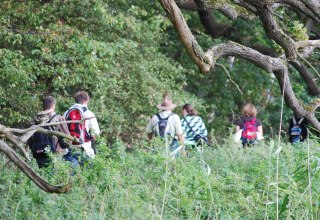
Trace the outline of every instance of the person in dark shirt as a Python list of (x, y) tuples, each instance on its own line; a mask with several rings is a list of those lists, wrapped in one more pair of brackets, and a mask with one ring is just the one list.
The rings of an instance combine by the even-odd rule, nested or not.
[[(236, 132), (242, 132), (241, 138), (243, 146), (244, 145), (246, 145), (250, 143), (250, 142), (253, 143), (256, 139), (260, 140), (263, 139), (263, 132), (262, 123), (260, 119), (256, 118), (257, 114), (257, 110), (253, 104), (249, 103), (248, 103), (243, 107), (242, 112), (242, 116), (233, 123), (236, 125)], [(247, 122), (252, 123), (252, 124), (254, 127), (254, 129), (253, 129), (256, 134), (254, 134), (255, 138), (249, 141), (248, 139), (243, 137), (243, 129), (245, 129), (245, 125)]]

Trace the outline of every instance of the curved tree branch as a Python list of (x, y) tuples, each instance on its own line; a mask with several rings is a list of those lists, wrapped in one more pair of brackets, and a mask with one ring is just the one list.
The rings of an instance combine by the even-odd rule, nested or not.
[(71, 190), (71, 183), (61, 186), (54, 186), (45, 181), (45, 180), (36, 173), (33, 170), (30, 166), (15, 153), (15, 151), (10, 148), (4, 141), (0, 140), (0, 149), (17, 167), (31, 180), (39, 187), (43, 190), (47, 192), (56, 193), (65, 193)]
[(243, 11), (239, 10), (238, 11), (235, 7), (240, 7), (244, 6), (240, 4), (235, 5), (231, 5), (228, 3), (215, 2), (211, 2), (200, 0), (175, 0), (176, 3), (180, 8), (188, 10), (196, 11), (203, 10), (207, 10), (214, 9), (218, 10), (223, 14), (229, 18), (232, 19), (240, 18), (249, 19), (249, 20), (254, 18), (255, 16), (251, 13), (255, 13), (254, 8), (252, 8), (253, 10), (249, 12), (243, 13)]
[(308, 88), (309, 94), (313, 96), (319, 96), (320, 94), (320, 89), (313, 78), (312, 75), (305, 66), (303, 66), (300, 62), (296, 61), (291, 61), (290, 64), (298, 71), (300, 75), (306, 83), (306, 84)]
[[(65, 138), (74, 141), (79, 142), (79, 140), (74, 137), (61, 132), (48, 130), (43, 128), (45, 126), (51, 126), (69, 123), (83, 123), (84, 120), (88, 120), (90, 118), (86, 118), (82, 120), (46, 123), (32, 126), (26, 129), (8, 128), (0, 124), (0, 135), (3, 136), (3, 135), (22, 151), (25, 157), (30, 161), (29, 155), (25, 150), (23, 146), (34, 133), (37, 132), (43, 133), (52, 136), (56, 136)], [(4, 153), (22, 172), (38, 186), (43, 190), (47, 192), (58, 193), (64, 193), (70, 191), (71, 187), (71, 183), (61, 186), (54, 186), (50, 184), (43, 179), (23, 160), (19, 156), (7, 143), (0, 139), (0, 151)], [(22, 135), (21, 136), (17, 136), (13, 134), (13, 133)]]
[[(299, 10), (301, 12), (309, 17), (314, 20), (318, 22), (320, 22), (320, 14), (314, 10), (309, 9), (310, 5), (309, 7), (304, 3), (302, 1), (294, 0), (278, 0), (274, 2), (278, 3), (288, 5)], [(319, 13), (320, 9), (318, 9), (318, 11)]]
[(217, 38), (221, 36), (234, 41), (238, 41), (236, 39), (232, 39), (232, 32), (234, 32), (234, 28), (230, 25), (226, 24), (221, 24), (216, 22), (211, 10), (199, 10), (198, 12), (200, 20), (202, 24), (205, 28), (209, 34), (212, 38)]
[(294, 40), (289, 37), (288, 35), (283, 32), (274, 18), (272, 9), (269, 5), (265, 5), (265, 6), (258, 8), (259, 14), (259, 16), (262, 22), (267, 36), (272, 39), (277, 43), (284, 49), (286, 56), (289, 60), (296, 60), (297, 56), (295, 44)]
[[(264, 55), (255, 50), (233, 42), (217, 45), (212, 47), (206, 52), (204, 52), (190, 31), (179, 9), (173, 0), (159, 0), (166, 12), (173, 25), (174, 25), (185, 48), (190, 56), (203, 72), (209, 72), (211, 68), (213, 68), (217, 60), (218, 59), (224, 56), (237, 56), (248, 60), (268, 72), (274, 73), (278, 80), (280, 88), (284, 93), (284, 97), (287, 104), (297, 115), (306, 118), (315, 128), (320, 130), (320, 124), (314, 116), (315, 104), (319, 102), (317, 99), (312, 103), (308, 105), (303, 105), (296, 97), (292, 89), (288, 74), (287, 64), (285, 60)], [(284, 43), (286, 47), (288, 55), (292, 58), (296, 56), (294, 40), (290, 42), (289, 46), (280, 39), (281, 44)], [(259, 8), (266, 14), (261, 16), (265, 18), (272, 16), (269, 8)], [(275, 38), (283, 35), (277, 35), (280, 33), (274, 32)], [(274, 25), (278, 25), (271, 22), (271, 25), (267, 24), (270, 28)], [(272, 3), (272, 0), (263, 0), (267, 3)], [(197, 46), (197, 50), (193, 50), (195, 44)]]

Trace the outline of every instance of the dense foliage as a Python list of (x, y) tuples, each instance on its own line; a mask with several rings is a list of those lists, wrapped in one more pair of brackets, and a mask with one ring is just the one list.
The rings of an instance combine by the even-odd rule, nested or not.
[[(70, 166), (55, 155), (54, 170), (38, 170), (33, 160), (33, 167), (52, 184), (63, 184), (70, 180), (74, 183), (72, 191), (64, 195), (47, 194), (41, 191), (0, 153), (0, 219), (24, 218), (33, 219), (105, 219), (111, 217), (115, 219), (208, 219), (275, 219), (277, 146), (274, 140), (278, 133), (282, 97), (277, 83), (273, 76), (242, 60), (236, 58), (232, 66), (225, 58), (218, 61), (221, 65), (208, 74), (201, 74), (182, 47), (173, 28), (157, 1), (113, 0), (23, 1), (5, 0), (0, 5), (0, 124), (13, 127), (27, 127), (32, 116), (41, 109), (41, 97), (51, 93), (58, 101), (57, 111), (62, 114), (74, 102), (72, 97), (77, 90), (87, 90), (92, 98), (89, 106), (96, 115), (103, 132), (98, 142), (98, 155), (91, 166), (78, 171), (78, 175), (70, 176)], [(170, 91), (177, 106), (176, 113), (180, 114), (180, 107), (187, 102), (193, 103), (204, 118), (209, 131), (212, 146), (206, 149), (202, 155), (195, 153), (193, 157), (169, 161), (162, 143), (146, 143), (144, 129), (150, 116), (157, 111), (155, 107), (160, 101), (163, 91)], [(319, 153), (316, 142), (310, 142), (311, 167), (308, 173), (308, 143), (294, 147), (285, 143), (287, 138), (283, 138), (279, 164), (279, 194), (280, 216), (298, 219), (311, 216), (315, 219), (319, 218)], [(262, 120), (267, 140), (256, 147), (243, 150), (231, 143), (232, 121), (240, 115), (239, 108), (249, 100), (258, 107), (258, 115)], [(266, 38), (260, 24), (237, 20), (232, 23), (240, 35), (248, 34), (245, 44), (251, 46), (257, 43), (276, 48), (275, 44)], [(207, 47), (224, 40), (208, 38), (195, 12), (183, 11), (188, 23), (202, 45)], [(298, 74), (292, 69), (293, 88), (300, 99), (310, 100)], [(293, 34), (300, 38), (304, 38), (302, 27), (286, 16), (283, 21), (288, 23)], [(285, 121), (293, 114), (285, 107), (283, 130), (289, 125)], [(230, 22), (225, 16), (217, 15), (218, 22)], [(310, 194), (308, 174), (311, 175), (311, 198)], [(211, 174), (204, 165), (204, 161), (210, 166)], [(133, 147), (126, 151), (129, 142)]]
[[(246, 62), (236, 59), (232, 68), (221, 59), (221, 63), (228, 69), (231, 79), (236, 82), (243, 94), (237, 88), (221, 67), (208, 75), (201, 75), (182, 48), (174, 31), (159, 5), (155, 2), (141, 3), (133, 1), (96, 1), (48, 1), (5, 1), (1, 4), (0, 25), (0, 52), (2, 59), (0, 60), (1, 84), (0, 93), (1, 123), (8, 126), (25, 127), (33, 114), (41, 109), (40, 101), (44, 94), (53, 94), (58, 99), (58, 110), (61, 114), (73, 103), (72, 96), (78, 90), (87, 90), (93, 98), (90, 107), (97, 115), (105, 135), (112, 141), (119, 137), (130, 143), (134, 137), (141, 137), (148, 117), (157, 111), (154, 107), (160, 100), (162, 93), (167, 90), (174, 94), (174, 101), (180, 105), (189, 102), (193, 103), (207, 121), (208, 128), (223, 138), (233, 120), (239, 116), (239, 110), (244, 103), (250, 101), (257, 106), (267, 132), (272, 135), (277, 132), (271, 129), (278, 122), (279, 114), (269, 114), (279, 112), (280, 95), (277, 82), (267, 73)], [(250, 29), (245, 21), (235, 21), (233, 25), (240, 31), (251, 29), (252, 37), (246, 40), (248, 45), (259, 43), (263, 45), (270, 45), (259, 24)], [(208, 38), (200, 24), (196, 13), (185, 12), (192, 30), (197, 33), (201, 44), (208, 47), (221, 40)], [(303, 86), (296, 87), (298, 94), (305, 94)], [(286, 110), (285, 119), (290, 118), (291, 112)], [(226, 18), (220, 15), (219, 20), (226, 22)]]
[[(117, 219), (179, 219), (275, 219), (275, 206), (276, 190), (274, 184), (276, 180), (276, 155), (274, 152), (277, 147), (272, 141), (252, 148), (240, 149), (235, 145), (229, 142), (215, 149), (209, 148), (205, 150), (202, 156), (194, 152), (191, 158), (179, 158), (175, 161), (171, 161), (166, 157), (164, 146), (146, 148), (146, 143), (137, 144), (134, 151), (126, 152), (123, 144), (119, 143), (112, 148), (107, 148), (103, 143), (99, 147), (100, 151), (92, 166), (79, 170), (77, 175), (70, 178), (68, 165), (56, 158), (56, 170), (41, 173), (52, 183), (64, 183), (68, 180), (73, 181), (73, 187), (71, 192), (64, 195), (58, 195), (45, 193), (18, 171), (2, 156), (0, 161), (0, 191), (1, 203), (0, 216), (4, 219), (18, 218), (40, 219), (103, 219), (111, 217)], [(309, 218), (318, 219), (320, 214), (319, 205), (320, 188), (319, 163), (320, 155), (315, 142), (310, 144), (312, 199), (308, 187), (307, 144), (297, 146), (283, 145), (283, 149), (280, 153), (279, 170), (279, 179), (280, 217), (286, 216), (294, 219)], [(208, 169), (201, 159), (205, 161), (212, 170), (208, 176)], [(9, 168), (13, 172), (6, 172)]]
[(116, 138), (119, 134), (126, 135), (142, 132), (138, 129), (146, 125), (147, 117), (155, 112), (155, 105), (160, 101), (162, 93), (167, 90), (172, 91), (181, 101), (194, 100), (182, 90), (183, 81), (186, 70), (180, 65), (159, 52), (159, 45), (167, 22), (163, 16), (151, 16), (160, 11), (148, 12), (136, 7), (120, 3), (113, 3), (107, 4), (101, 1), (70, 1), (66, 2), (56, 1), (48, 3), (42, 2), (24, 2), (7, 1), (1, 6), (1, 27), (1, 58), (0, 64), (1, 78), (1, 122), (9, 126), (20, 126), (27, 122), (33, 114), (41, 108), (40, 101), (44, 94), (52, 94), (57, 98), (60, 112), (64, 112), (73, 102), (72, 97), (77, 90), (87, 90), (93, 98), (90, 106), (97, 115), (100, 123), (106, 136)]

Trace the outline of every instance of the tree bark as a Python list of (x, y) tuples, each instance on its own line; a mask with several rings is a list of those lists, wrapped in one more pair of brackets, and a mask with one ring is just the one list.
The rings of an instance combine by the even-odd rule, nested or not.
[(45, 180), (36, 173), (33, 170), (27, 163), (18, 156), (18, 154), (9, 147), (8, 144), (1, 140), (0, 141), (0, 149), (17, 167), (31, 180), (39, 187), (46, 192), (55, 193), (65, 193), (71, 190), (71, 183), (61, 186), (54, 186), (45, 181)]

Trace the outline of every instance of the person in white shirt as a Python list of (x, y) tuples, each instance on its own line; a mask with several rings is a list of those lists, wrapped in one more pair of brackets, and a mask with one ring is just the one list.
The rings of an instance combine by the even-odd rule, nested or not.
[(162, 111), (158, 113), (151, 118), (146, 128), (146, 132), (148, 135), (148, 139), (151, 140), (155, 136), (168, 137), (168, 140), (172, 140), (170, 147), (170, 150), (173, 151), (179, 147), (179, 144), (184, 147), (184, 139), (183, 132), (180, 119), (178, 115), (173, 113), (172, 110), (177, 106), (172, 103), (171, 99), (169, 98), (168, 94), (166, 94), (162, 103), (157, 106), (157, 108)]
[(85, 154), (89, 157), (94, 158), (95, 156), (95, 152), (93, 144), (96, 138), (100, 133), (100, 129), (96, 118), (93, 112), (88, 109), (89, 97), (88, 93), (84, 91), (80, 91), (75, 94), (75, 102), (77, 103), (70, 107), (70, 108), (64, 115), (66, 116), (68, 113), (70, 109), (79, 109), (82, 113), (85, 119), (85, 128), (89, 136), (90, 141), (85, 141), (80, 145), (83, 149)]

